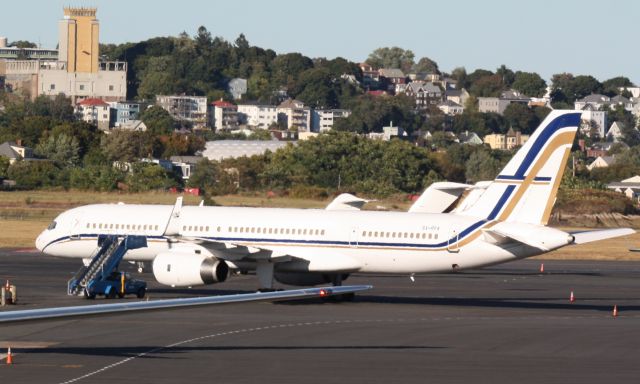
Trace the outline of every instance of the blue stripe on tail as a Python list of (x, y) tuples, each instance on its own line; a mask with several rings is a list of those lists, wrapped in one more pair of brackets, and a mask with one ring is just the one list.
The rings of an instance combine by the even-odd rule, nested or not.
[(508, 200), (516, 186), (514, 185), (508, 185), (498, 202), (487, 218), (489, 220), (493, 220), (498, 214), (501, 210), (504, 205)]
[(581, 113), (571, 113), (558, 116), (547, 125), (536, 139), (532, 146), (527, 153), (525, 157), (514, 175), (499, 175), (496, 179), (511, 180), (524, 180), (526, 171), (528, 170), (539, 153), (545, 146), (552, 135), (562, 128), (571, 127), (578, 127), (580, 123)]

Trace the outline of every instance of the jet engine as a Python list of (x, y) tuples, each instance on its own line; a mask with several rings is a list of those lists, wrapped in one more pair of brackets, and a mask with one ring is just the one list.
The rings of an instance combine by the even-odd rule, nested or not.
[(180, 286), (184, 287), (188, 286), (212, 284), (226, 281), (229, 274), (229, 268), (226, 261), (204, 255), (182, 252), (165, 252), (157, 255), (153, 262), (153, 270), (154, 276), (159, 283), (173, 287)]
[[(313, 286), (335, 282), (337, 276), (333, 274), (321, 273), (309, 273), (275, 272), (274, 276), (277, 281), (283, 284), (298, 286)], [(341, 280), (345, 280), (348, 278), (349, 274), (341, 274)]]

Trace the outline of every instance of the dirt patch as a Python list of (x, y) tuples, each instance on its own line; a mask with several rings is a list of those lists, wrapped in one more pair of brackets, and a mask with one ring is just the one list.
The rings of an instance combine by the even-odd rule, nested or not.
[(562, 227), (573, 227), (596, 228), (614, 228), (627, 227), (636, 229), (640, 229), (640, 216), (636, 215), (625, 215), (617, 213), (585, 214), (565, 214), (557, 213), (552, 216), (549, 224), (553, 226)]

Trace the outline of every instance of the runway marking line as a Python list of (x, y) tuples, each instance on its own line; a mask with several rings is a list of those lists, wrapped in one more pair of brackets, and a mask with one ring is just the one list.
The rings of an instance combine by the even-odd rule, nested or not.
[[(375, 319), (320, 321), (301, 323), (287, 323), (275, 325), (222, 332), (197, 337), (154, 348), (152, 349), (121, 360), (75, 378), (59, 383), (62, 384), (68, 384), (80, 381), (139, 358), (179, 346), (195, 342), (234, 334), (247, 333), (264, 330), (288, 327), (296, 327), (326, 325), (352, 324), (361, 323), (398, 323), (408, 321), (426, 322), (444, 320), (482, 320), (489, 321), (498, 319), (518, 321), (527, 319), (552, 320), (598, 319), (602, 321), (606, 317), (592, 315), (590, 316), (578, 316), (574, 317), (560, 316), (526, 316), (504, 317), (458, 317), (403, 319)], [(627, 319), (635, 319), (640, 318), (640, 315), (626, 316)]]

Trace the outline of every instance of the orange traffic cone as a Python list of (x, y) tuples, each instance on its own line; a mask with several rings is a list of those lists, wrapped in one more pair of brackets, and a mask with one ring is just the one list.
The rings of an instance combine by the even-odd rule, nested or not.
[(615, 319), (618, 315), (618, 312), (617, 305), (614, 305), (613, 312), (612, 314)]
[(12, 354), (11, 351), (11, 347), (8, 347), (7, 355), (6, 360), (6, 364), (9, 365), (13, 364)]
[(540, 273), (544, 273), (544, 265), (545, 264), (541, 263), (540, 268)]
[(574, 292), (572, 291), (571, 290), (570, 295), (569, 301), (572, 303), (575, 301)]

